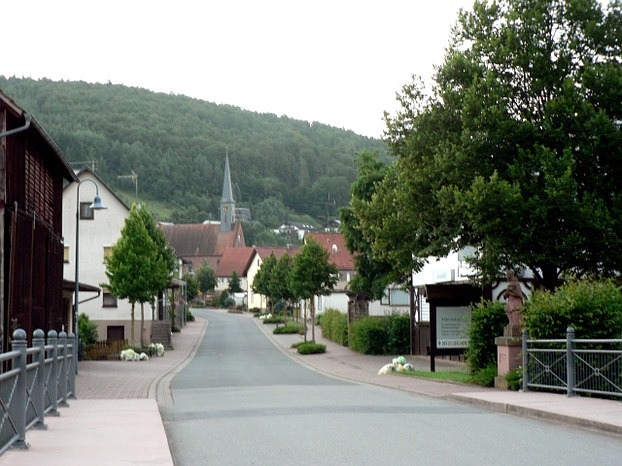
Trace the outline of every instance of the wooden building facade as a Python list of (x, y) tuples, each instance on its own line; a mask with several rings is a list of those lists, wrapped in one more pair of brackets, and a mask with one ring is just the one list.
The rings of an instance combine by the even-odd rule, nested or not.
[(0, 316), (2, 328), (2, 351), (10, 350), (10, 337), (16, 328), (23, 328), (30, 338), (34, 329), (41, 328), (46, 332), (51, 329), (70, 331), (70, 302), (63, 300), (63, 267), (62, 196), (64, 183), (75, 181), (75, 176), (59, 149), (35, 119), (31, 116), (0, 90)]

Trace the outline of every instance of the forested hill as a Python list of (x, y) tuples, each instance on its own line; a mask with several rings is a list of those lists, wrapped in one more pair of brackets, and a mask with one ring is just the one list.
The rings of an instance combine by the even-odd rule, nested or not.
[(321, 224), (319, 218), (327, 215), (327, 204), (331, 204), (328, 214), (337, 215), (337, 209), (349, 201), (349, 188), (356, 175), (355, 155), (363, 149), (376, 150), (382, 154), (387, 150), (382, 142), (323, 124), (306, 122), (272, 114), (261, 114), (226, 105), (218, 105), (184, 96), (159, 93), (118, 85), (0, 77), (0, 89), (36, 118), (59, 146), (69, 162), (76, 168), (84, 162), (93, 161), (97, 173), (113, 188), (123, 191), (128, 202), (133, 201), (136, 187), (130, 180), (117, 177), (130, 175), (132, 171), (138, 175), (138, 199), (162, 207), (154, 210), (162, 219), (177, 222), (198, 222), (217, 217), (222, 190), (225, 155), (228, 151), (236, 205), (251, 208), (254, 216), (270, 228), (287, 219), (301, 219), (301, 214)]

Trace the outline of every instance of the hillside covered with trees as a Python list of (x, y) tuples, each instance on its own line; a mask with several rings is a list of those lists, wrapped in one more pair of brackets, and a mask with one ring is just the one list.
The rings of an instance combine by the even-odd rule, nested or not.
[[(154, 209), (155, 216), (162, 220), (184, 223), (217, 219), (222, 188), (225, 154), (229, 155), (236, 206), (251, 208), (254, 217), (268, 227), (275, 227), (286, 220), (302, 220), (322, 225), (328, 216), (337, 217), (339, 207), (348, 204), (350, 186), (356, 176), (355, 155), (362, 150), (371, 150), (386, 154), (384, 142), (315, 122), (311, 123), (272, 114), (261, 114), (226, 105), (219, 105), (184, 96), (155, 93), (148, 90), (118, 85), (0, 77), (0, 88), (37, 119), (58, 145), (74, 168), (88, 163), (112, 187), (130, 202), (135, 200), (136, 189), (139, 201), (166, 206), (163, 210)], [(133, 173), (137, 174), (137, 184), (125, 177)]]

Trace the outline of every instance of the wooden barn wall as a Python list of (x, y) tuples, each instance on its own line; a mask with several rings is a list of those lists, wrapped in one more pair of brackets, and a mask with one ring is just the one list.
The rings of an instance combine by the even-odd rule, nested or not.
[(51, 329), (59, 331), (64, 327), (68, 331), (68, 322), (62, 307), (63, 249), (62, 234), (62, 189), (63, 177), (56, 165), (57, 161), (54, 155), (36, 132), (28, 131), (14, 135), (6, 146), (6, 173), (7, 195), (5, 213), (4, 310), (4, 351), (10, 349), (9, 338), (16, 327), (24, 328), (30, 339), (35, 328), (41, 328), (46, 332)]
[(10, 241), (9, 252), (8, 270), (6, 270), (6, 295), (8, 299), (4, 327), (9, 329), (9, 337), (17, 327), (23, 328), (31, 338), (34, 329), (40, 328), (46, 331), (53, 329), (60, 331), (63, 327), (68, 330), (67, 317), (62, 309), (63, 247), (61, 238), (56, 235), (43, 223), (33, 218), (32, 214), (19, 210), (7, 209), (5, 238)]

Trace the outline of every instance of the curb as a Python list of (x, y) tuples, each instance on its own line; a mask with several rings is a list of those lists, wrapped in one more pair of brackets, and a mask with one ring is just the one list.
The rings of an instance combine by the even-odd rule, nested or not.
[(173, 378), (190, 363), (196, 354), (201, 343), (202, 342), (209, 323), (210, 322), (206, 319), (197, 318), (196, 322), (202, 322), (203, 327), (201, 329), (197, 338), (188, 354), (174, 367), (154, 380), (149, 387), (148, 394), (148, 398), (154, 398), (157, 402), (158, 405), (169, 406), (175, 405), (170, 388), (170, 384)]
[(445, 397), (446, 399), (482, 408), (493, 411), (515, 416), (532, 418), (549, 421), (581, 428), (602, 433), (617, 435), (622, 435), (622, 426), (618, 426), (598, 421), (548, 411), (516, 404), (510, 403), (490, 401), (459, 394), (451, 394)]

